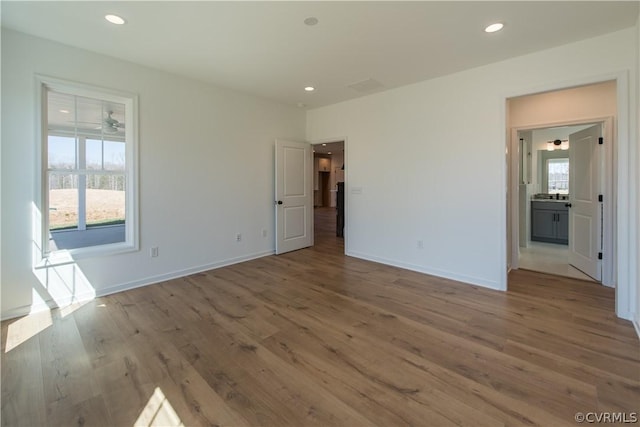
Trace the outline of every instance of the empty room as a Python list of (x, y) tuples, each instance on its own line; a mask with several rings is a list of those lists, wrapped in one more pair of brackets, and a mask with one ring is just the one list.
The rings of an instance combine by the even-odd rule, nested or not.
[(636, 1), (411, 1), (191, 2), (169, 1), (2, 1), (1, 8), (0, 286), (2, 426), (504, 426), (509, 425), (562, 426), (639, 423), (640, 406), (640, 4)]

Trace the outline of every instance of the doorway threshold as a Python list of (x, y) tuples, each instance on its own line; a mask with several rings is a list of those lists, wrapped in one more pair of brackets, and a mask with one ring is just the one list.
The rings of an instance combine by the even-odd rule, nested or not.
[(521, 247), (518, 263), (518, 268), (521, 269), (567, 277), (588, 281), (596, 282), (594, 279), (569, 264), (569, 246), (549, 243), (535, 242), (530, 242), (527, 248)]

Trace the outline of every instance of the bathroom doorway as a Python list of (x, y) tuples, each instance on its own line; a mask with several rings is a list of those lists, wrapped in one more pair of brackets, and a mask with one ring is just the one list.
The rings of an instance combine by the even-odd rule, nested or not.
[[(570, 186), (582, 186), (587, 177), (569, 173), (572, 169), (570, 161), (570, 136), (590, 127), (594, 124), (577, 124), (522, 130), (518, 131), (519, 151), (519, 186), (520, 200), (518, 224), (519, 246), (518, 267), (521, 268), (591, 281), (595, 280), (599, 281), (601, 277), (591, 277), (570, 263), (570, 236), (569, 217), (571, 202)], [(570, 182), (570, 175), (575, 180), (581, 182)]]
[[(568, 226), (567, 233), (571, 262), (606, 286), (615, 287), (620, 267), (617, 252), (617, 241), (620, 236), (617, 227), (619, 192), (615, 179), (617, 172), (615, 168), (618, 143), (618, 124), (623, 117), (618, 117), (618, 112), (626, 104), (619, 98), (624, 92), (617, 86), (626, 84), (622, 76), (614, 79), (540, 92), (520, 95), (506, 99), (508, 135), (507, 165), (507, 271), (520, 268), (520, 253), (545, 243), (554, 245), (542, 249), (542, 254), (561, 247), (556, 240), (549, 242), (531, 240), (531, 203), (537, 194), (556, 199), (560, 183), (551, 183), (542, 179), (542, 162), (536, 161), (534, 156), (542, 151), (547, 152), (546, 145), (561, 146), (564, 140), (572, 137), (548, 135), (540, 139), (545, 147), (533, 147), (533, 132), (540, 130), (570, 128), (574, 126), (601, 126), (599, 138), (585, 128), (574, 133), (575, 147), (591, 147), (597, 159), (597, 174), (583, 168), (582, 172), (592, 177), (587, 188), (579, 188), (580, 195), (568, 193), (569, 216), (572, 220), (567, 224), (565, 212), (547, 212), (548, 218), (555, 222), (549, 229)], [(579, 262), (575, 263), (577, 252), (585, 253), (584, 248), (589, 252), (591, 260), (595, 260), (596, 275)], [(583, 202), (597, 209), (596, 214), (576, 215), (581, 212)], [(549, 265), (540, 263), (536, 270), (553, 274), (566, 274), (549, 269)], [(584, 141), (582, 132), (591, 135), (587, 145), (581, 145), (577, 141)], [(585, 156), (584, 152), (579, 149), (572, 156)], [(591, 230), (583, 234), (571, 229), (577, 226), (577, 230)], [(555, 254), (548, 257), (557, 260), (561, 255)], [(579, 169), (569, 167), (570, 175)], [(526, 138), (527, 132), (532, 132), (528, 143)], [(577, 206), (572, 199), (578, 197)], [(543, 181), (548, 187), (543, 190)], [(573, 182), (581, 181), (577, 177)]]

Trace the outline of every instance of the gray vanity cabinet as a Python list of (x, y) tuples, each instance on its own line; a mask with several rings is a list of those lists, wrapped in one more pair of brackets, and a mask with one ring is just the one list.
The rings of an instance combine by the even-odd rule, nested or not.
[(556, 237), (564, 244), (568, 244), (569, 232), (569, 217), (568, 208), (563, 206), (562, 209), (557, 211), (558, 216), (556, 223)]
[(565, 205), (565, 201), (531, 201), (531, 240), (551, 243), (568, 244), (569, 227), (568, 226), (568, 209)]

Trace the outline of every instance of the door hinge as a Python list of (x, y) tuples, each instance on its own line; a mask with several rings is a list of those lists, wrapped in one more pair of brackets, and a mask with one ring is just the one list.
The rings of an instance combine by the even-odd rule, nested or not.
[(599, 145), (603, 145), (604, 141), (603, 137), (599, 137), (598, 141)]
[(603, 195), (601, 194), (599, 195), (598, 196), (598, 200), (599, 202), (603, 202)]
[(603, 259), (603, 255), (602, 252), (599, 252), (598, 255), (598, 259), (601, 260)]

